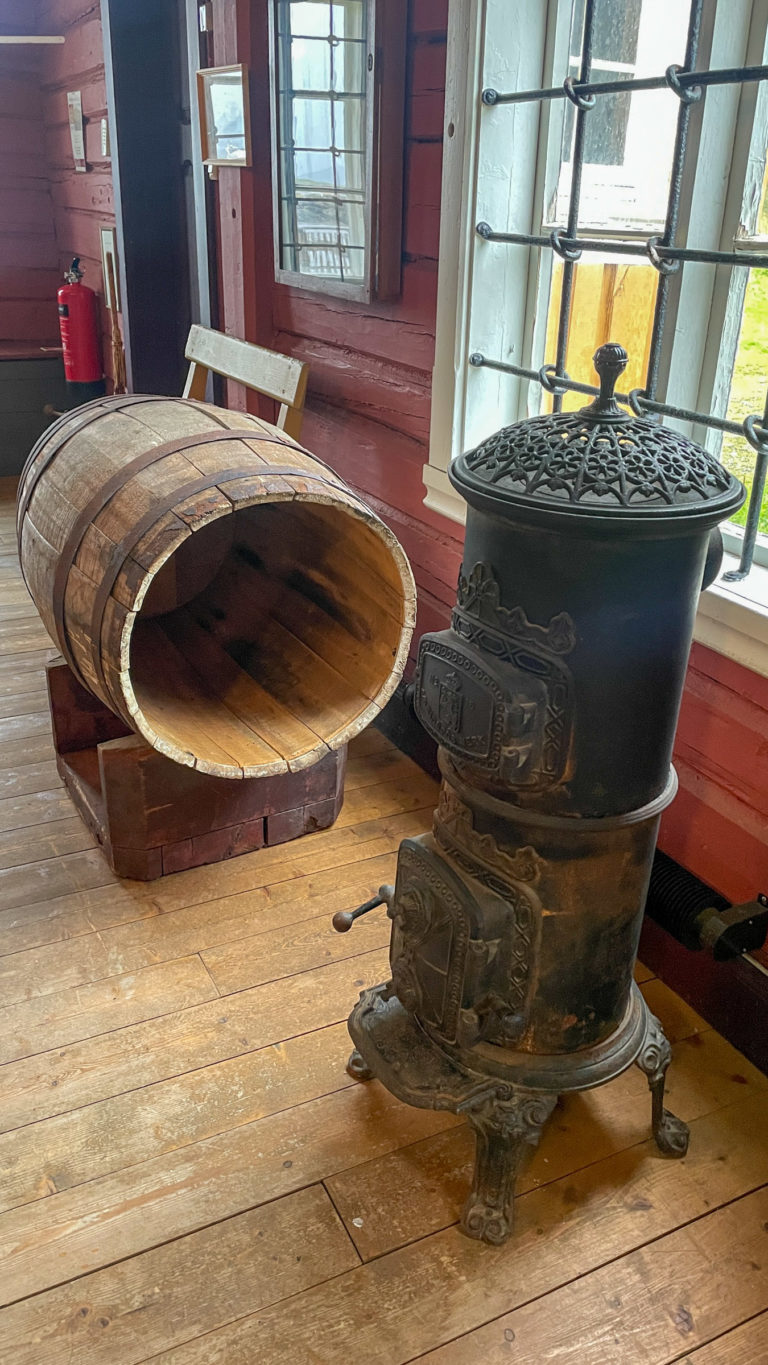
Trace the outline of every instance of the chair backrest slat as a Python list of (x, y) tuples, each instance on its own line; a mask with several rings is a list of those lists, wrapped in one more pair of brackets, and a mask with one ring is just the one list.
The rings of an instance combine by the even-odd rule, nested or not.
[(184, 391), (184, 397), (204, 399), (208, 372), (212, 371), (269, 397), (281, 404), (277, 426), (293, 437), (298, 437), (301, 426), (309, 366), (304, 362), (215, 331), (193, 323), (187, 341), (184, 356), (191, 362)]

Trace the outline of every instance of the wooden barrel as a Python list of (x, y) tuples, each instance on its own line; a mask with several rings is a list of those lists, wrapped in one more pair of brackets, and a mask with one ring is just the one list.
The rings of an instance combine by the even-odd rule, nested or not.
[(407, 560), (396, 538), (334, 472), (283, 433), (254, 417), (190, 400), (131, 395), (97, 400), (60, 418), (34, 446), (21, 477), (18, 505), (20, 559), (29, 590), (53, 640), (85, 686), (160, 751), (177, 761), (214, 775), (239, 778), (297, 771), (345, 743), (373, 720), (396, 686), (407, 656), (415, 616), (415, 589)]

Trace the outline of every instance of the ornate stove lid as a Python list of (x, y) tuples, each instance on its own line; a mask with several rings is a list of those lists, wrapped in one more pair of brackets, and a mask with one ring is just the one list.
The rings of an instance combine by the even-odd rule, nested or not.
[(523, 511), (642, 521), (674, 517), (714, 523), (734, 512), (744, 501), (745, 489), (716, 458), (692, 441), (670, 429), (625, 413), (614, 397), (614, 388), (629, 359), (623, 347), (611, 342), (600, 347), (593, 358), (600, 380), (600, 395), (581, 411), (540, 416), (507, 426), (452, 462), (450, 480), (469, 501), (488, 505), (511, 516)]

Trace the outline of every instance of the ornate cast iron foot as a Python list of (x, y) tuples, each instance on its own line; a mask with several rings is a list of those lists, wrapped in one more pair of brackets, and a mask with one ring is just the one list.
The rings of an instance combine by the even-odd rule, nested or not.
[(365, 1061), (361, 1053), (355, 1048), (351, 1053), (347, 1063), (346, 1069), (349, 1075), (354, 1079), (363, 1082), (373, 1079), (374, 1074)]
[(664, 1107), (663, 1103), (666, 1072), (671, 1060), (671, 1047), (657, 1018), (649, 1014), (647, 1034), (637, 1064), (647, 1077), (652, 1099), (652, 1130), (657, 1146), (663, 1154), (677, 1158), (685, 1156), (688, 1149), (689, 1137), (689, 1127)]
[(537, 1146), (544, 1125), (555, 1105), (557, 1096), (503, 1088), (509, 1091), (509, 1098), (497, 1098), (498, 1087), (494, 1087), (484, 1096), (473, 1097), (459, 1108), (466, 1111), (476, 1135), (476, 1157), (472, 1189), (463, 1210), (461, 1225), (467, 1235), (493, 1245), (502, 1245), (513, 1230), (513, 1208), (516, 1180), (526, 1148)]

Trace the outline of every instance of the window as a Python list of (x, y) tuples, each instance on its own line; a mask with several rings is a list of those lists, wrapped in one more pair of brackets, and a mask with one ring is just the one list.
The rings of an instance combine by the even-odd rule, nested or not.
[(280, 281), (362, 300), (390, 296), (399, 290), (402, 157), (404, 1), (356, 0), (271, 0), (273, 163), (276, 277)]
[[(760, 484), (768, 447), (761, 423), (768, 377), (768, 242), (764, 188), (766, 153), (766, 5), (753, 0), (517, 0), (515, 26), (510, 26), (507, 0), (468, 0), (451, 4), (446, 153), (431, 458), (425, 472), (428, 506), (458, 519), (464, 512), (446, 477), (448, 459), (506, 423), (554, 406), (579, 406), (586, 400), (567, 385), (594, 385), (591, 356), (602, 340), (624, 343), (633, 361), (626, 388), (640, 390), (640, 406), (713, 449), (755, 489), (747, 533), (731, 527), (730, 547), (740, 553), (742, 575), (751, 560), (750, 537), (756, 538), (758, 560), (768, 547), (768, 512), (760, 510)], [(685, 71), (722, 72), (696, 87)], [(459, 217), (463, 227), (459, 239), (451, 228)], [(587, 18), (591, 42), (583, 43)]]

